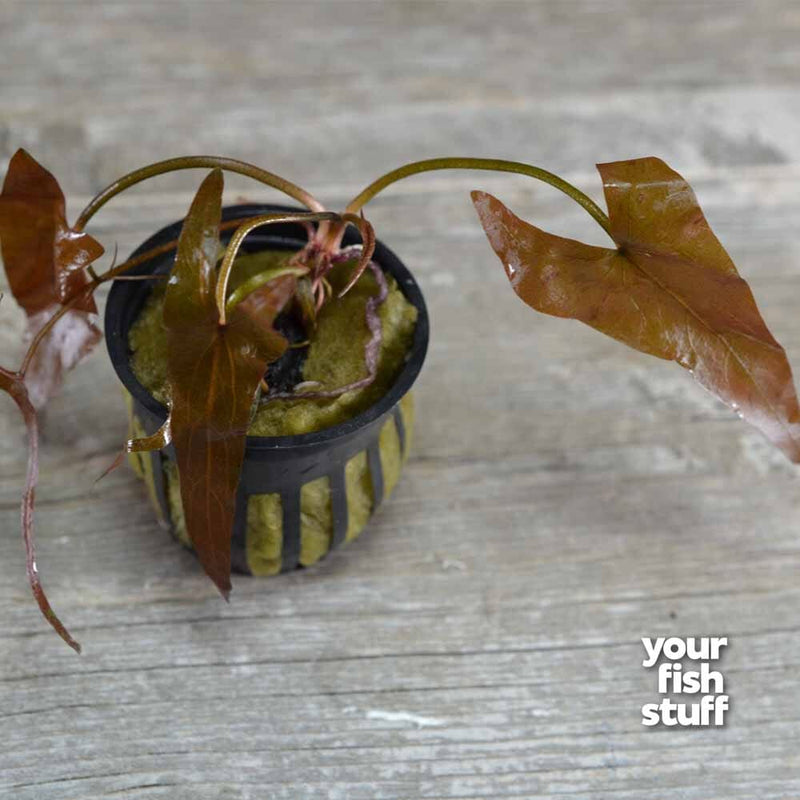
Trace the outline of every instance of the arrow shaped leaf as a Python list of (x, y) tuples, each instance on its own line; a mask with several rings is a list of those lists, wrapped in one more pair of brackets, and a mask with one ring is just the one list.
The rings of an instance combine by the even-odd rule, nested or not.
[(618, 249), (596, 247), (549, 234), (516, 217), (496, 198), (478, 191), (471, 196), (490, 243), (503, 264), (514, 291), (531, 307), (551, 315), (576, 319), (640, 351), (675, 362), (692, 373), (698, 382), (758, 428), (793, 461), (800, 462), (800, 410), (786, 353), (765, 326), (750, 289), (711, 230), (688, 183), (658, 158), (645, 158), (599, 165), (609, 211), (610, 231)]
[(258, 387), (269, 363), (281, 356), (288, 342), (271, 327), (283, 303), (290, 295), (281, 282), (278, 301), (269, 296), (270, 286), (261, 287), (255, 297), (234, 307), (223, 327), (215, 303), (216, 272), (223, 183), (221, 170), (214, 170), (203, 182), (192, 204), (181, 233), (175, 261), (166, 292), (163, 317), (167, 335), (168, 351), (167, 374), (171, 397), (169, 427), (177, 458), (182, 501), (189, 535), (203, 567), (226, 599), (230, 591), (230, 551), (236, 496), (246, 444), (246, 433)]
[(28, 334), (32, 339), (62, 305), (69, 303), (70, 308), (48, 334), (37, 350), (25, 376), (34, 407), (42, 407), (60, 386), (63, 372), (73, 368), (97, 343), (102, 335), (93, 322), (97, 309), (92, 294), (92, 281), (85, 268), (103, 253), (103, 247), (90, 235), (70, 228), (66, 221), (64, 196), (55, 177), (20, 148), (11, 159), (0, 196), (0, 247), (12, 294), (28, 316)]

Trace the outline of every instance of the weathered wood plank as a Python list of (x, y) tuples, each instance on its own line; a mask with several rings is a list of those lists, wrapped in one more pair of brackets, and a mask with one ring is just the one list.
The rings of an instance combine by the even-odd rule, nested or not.
[[(108, 360), (97, 352), (69, 381), (46, 415), (38, 519), (40, 569), (53, 601), (87, 650), (77, 659), (50, 632), (28, 597), (16, 510), (24, 468), (20, 427), (8, 399), (0, 400), (0, 796), (18, 800), (107, 798), (486, 798), (784, 798), (800, 795), (798, 755), (800, 506), (797, 472), (675, 367), (639, 355), (576, 325), (533, 314), (513, 296), (477, 224), (467, 192), (484, 187), (545, 228), (602, 244), (602, 231), (555, 191), (507, 176), (441, 173), (399, 184), (370, 207), (380, 237), (417, 273), (430, 307), (433, 330), (429, 361), (418, 390), (419, 424), (407, 473), (365, 536), (311, 570), (270, 580), (237, 579), (231, 605), (223, 604), (192, 558), (157, 528), (137, 480), (123, 469), (91, 489), (125, 435), (124, 411)], [(336, 208), (370, 180), (406, 160), (453, 152), (519, 158), (557, 170), (600, 199), (593, 162), (653, 152), (690, 178), (713, 225), (754, 288), (768, 322), (800, 371), (800, 192), (799, 13), (791, 2), (509, 2), (64, 4), (0, 2), (0, 170), (17, 146), (26, 146), (64, 181), (72, 213), (120, 172), (181, 152), (218, 152), (253, 160), (303, 183)], [(639, 706), (656, 698), (654, 676), (642, 668), (640, 636), (729, 635), (723, 667), (733, 699), (725, 730), (645, 730), (639, 722)], [(155, 229), (184, 214), (199, 173), (162, 179), (104, 208), (93, 229), (127, 253)], [(21, 316), (6, 299), (0, 311), (0, 362), (20, 354)], [(277, 196), (242, 180), (230, 180), (230, 198)]]

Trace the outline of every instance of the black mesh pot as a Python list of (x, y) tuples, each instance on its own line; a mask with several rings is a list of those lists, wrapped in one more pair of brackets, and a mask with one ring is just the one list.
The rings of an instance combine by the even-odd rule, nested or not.
[[(253, 574), (269, 574), (311, 564), (332, 548), (358, 535), (368, 519), (392, 488), (408, 451), (413, 420), (413, 405), (409, 391), (423, 365), (430, 331), (424, 299), (411, 273), (387, 247), (377, 242), (374, 259), (393, 278), (418, 313), (413, 342), (403, 368), (388, 392), (370, 408), (346, 421), (318, 432), (294, 436), (248, 437), (237, 502), (232, 544), (232, 564), (236, 571)], [(131, 369), (128, 333), (150, 293), (149, 281), (120, 281), (113, 283), (106, 308), (105, 327), (107, 346), (114, 367), (129, 396), (132, 428), (135, 435), (153, 434), (166, 419), (167, 411), (139, 382)], [(184, 543), (188, 544), (183, 527), (173, 448), (133, 456), (132, 464), (146, 481), (158, 514)], [(295, 223), (270, 226), (247, 236), (242, 250), (254, 252), (270, 249), (300, 249), (307, 239), (303, 228)], [(223, 209), (224, 221), (294, 208), (270, 205), (239, 205)], [(135, 251), (135, 256), (178, 238), (183, 221), (178, 221), (155, 234)], [(175, 252), (156, 257), (132, 270), (130, 274), (167, 273), (171, 268)], [(347, 245), (360, 242), (358, 233), (349, 227), (342, 244)]]

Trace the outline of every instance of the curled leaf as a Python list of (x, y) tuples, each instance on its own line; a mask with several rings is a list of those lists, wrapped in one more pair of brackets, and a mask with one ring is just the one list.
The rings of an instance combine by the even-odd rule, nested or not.
[(171, 441), (171, 423), (169, 419), (153, 435), (137, 439), (128, 440), (125, 447), (125, 452), (129, 453), (144, 452), (148, 452), (162, 449), (168, 446)]
[(21, 507), (21, 525), (26, 554), (26, 570), (31, 590), (44, 617), (64, 641), (77, 652), (81, 651), (80, 645), (71, 636), (50, 605), (40, 581), (36, 561), (34, 538), (34, 508), (35, 490), (38, 480), (38, 426), (36, 412), (29, 398), (25, 383), (19, 374), (10, 372), (0, 367), (0, 389), (10, 395), (22, 414), (26, 428), (28, 440), (28, 462), (26, 480)]
[(267, 399), (289, 399), (301, 396), (306, 399), (325, 399), (338, 397), (348, 392), (364, 388), (372, 384), (377, 374), (380, 349), (383, 338), (383, 332), (379, 309), (388, 296), (389, 290), (385, 275), (379, 265), (371, 261), (368, 265), (378, 285), (378, 292), (367, 300), (365, 307), (365, 322), (370, 335), (364, 347), (364, 361), (367, 373), (364, 377), (351, 383), (328, 390), (317, 390), (318, 383), (313, 381), (305, 381), (294, 386), (291, 393), (278, 392), (270, 394)]
[(103, 248), (93, 237), (69, 227), (66, 221), (64, 196), (55, 178), (25, 151), (20, 149), (12, 157), (0, 197), (0, 248), (11, 291), (28, 318), (28, 337), (33, 338), (64, 304), (71, 307), (58, 321), (39, 346), (25, 374), (32, 404), (39, 409), (60, 387), (63, 372), (71, 368), (97, 344), (101, 335), (93, 321), (97, 310), (92, 294), (92, 280), (85, 268), (103, 253)]
[(349, 292), (370, 264), (375, 247), (376, 239), (373, 227), (364, 217), (362, 211), (361, 216), (353, 214), (345, 214), (343, 218), (357, 227), (362, 235), (363, 243), (358, 251), (359, 259), (355, 269), (351, 277), (343, 289), (339, 292), (339, 297), (342, 297)]
[(225, 325), (221, 325), (215, 297), (223, 180), (221, 171), (215, 170), (203, 181), (183, 225), (174, 266), (166, 292), (163, 311), (168, 345), (167, 375), (171, 398), (169, 422), (179, 472), (182, 501), (188, 532), (203, 567), (226, 598), (230, 590), (230, 550), (236, 498), (252, 406), (268, 364), (285, 351), (288, 342), (272, 328), (274, 318), (289, 295), (284, 284), (296, 280), (289, 275), (261, 287), (232, 309)]
[(496, 197), (473, 191), (472, 198), (489, 241), (502, 262), (515, 292), (530, 306), (548, 314), (576, 319), (638, 350), (677, 363), (691, 372), (697, 381), (761, 431), (793, 461), (800, 462), (800, 410), (786, 353), (767, 329), (751, 292), (709, 226), (687, 181), (657, 158), (645, 158), (599, 165), (609, 211), (610, 231), (618, 249), (596, 247), (549, 234), (517, 218)]

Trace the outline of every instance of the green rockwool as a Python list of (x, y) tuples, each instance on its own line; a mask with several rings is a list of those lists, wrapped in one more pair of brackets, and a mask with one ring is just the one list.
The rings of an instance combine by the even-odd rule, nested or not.
[[(259, 403), (247, 432), (254, 436), (280, 436), (305, 434), (331, 427), (364, 411), (386, 394), (401, 370), (413, 340), (418, 310), (407, 300), (393, 278), (387, 274), (388, 296), (378, 309), (382, 330), (376, 378), (369, 386), (327, 399), (305, 399), (301, 396)], [(378, 293), (378, 284), (368, 271), (344, 297), (321, 308), (302, 370), (302, 380), (319, 384), (314, 390), (332, 390), (365, 377), (364, 348), (370, 336), (366, 323), (365, 307), (368, 299)], [(164, 287), (156, 285), (130, 331), (131, 365), (138, 380), (163, 404), (168, 400), (166, 375), (167, 345), (162, 319)], [(282, 518), (280, 494), (255, 495), (249, 499), (247, 521), (247, 563), (253, 575), (275, 574), (281, 570)], [(301, 492), (301, 544), (300, 563), (308, 567), (329, 551), (333, 525), (328, 478), (321, 478), (303, 485)], [(361, 531), (372, 513), (372, 488), (365, 452), (354, 456), (346, 465), (345, 478), (349, 521), (346, 540), (354, 539)], [(399, 476), (413, 426), (413, 401), (407, 394), (400, 406), (407, 437), (403, 453), (393, 419), (388, 419), (381, 431), (379, 445), (384, 481), (384, 493), (387, 498)], [(283, 264), (293, 253), (286, 251), (266, 251), (237, 257), (231, 279), (230, 291), (252, 276)], [(181, 504), (177, 468), (168, 461), (165, 470), (168, 506), (175, 533), (184, 544), (189, 545)], [(335, 267), (328, 277), (335, 293), (345, 286), (355, 262), (347, 262)], [(141, 474), (141, 459), (136, 459), (137, 471)]]

